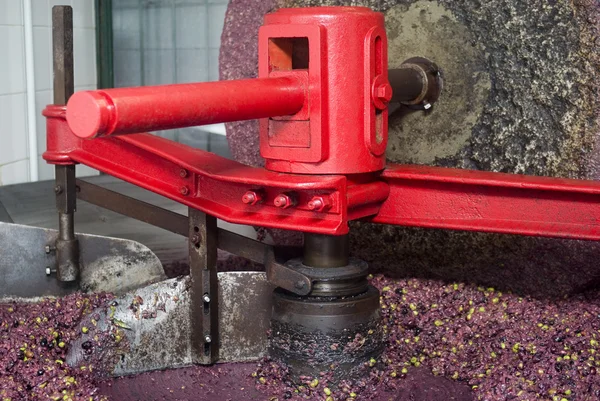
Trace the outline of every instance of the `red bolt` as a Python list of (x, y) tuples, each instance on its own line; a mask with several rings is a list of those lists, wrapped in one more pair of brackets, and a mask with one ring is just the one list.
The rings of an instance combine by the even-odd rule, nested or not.
[(180, 189), (180, 191), (181, 195), (186, 196), (189, 194), (189, 188), (185, 186), (182, 186)]
[(277, 207), (285, 209), (291, 207), (295, 205), (295, 202), (291, 196), (287, 194), (283, 193), (278, 195), (277, 195), (275, 199), (274, 200), (274, 205)]
[(388, 104), (392, 97), (393, 92), (390, 84), (386, 77), (382, 75), (378, 75), (375, 79), (373, 83), (372, 90), (372, 98), (374, 106), (378, 109), (382, 110), (386, 108)]
[(186, 178), (188, 175), (188, 173), (186, 169), (180, 169), (180, 173), (179, 174), (181, 178)]
[(254, 205), (262, 201), (262, 196), (256, 191), (247, 191), (243, 196), (242, 198), (242, 202), (246, 204)]
[(331, 208), (332, 204), (330, 197), (326, 195), (321, 195), (323, 196), (316, 196), (314, 197), (308, 202), (307, 206), (309, 210), (320, 212), (327, 210)]

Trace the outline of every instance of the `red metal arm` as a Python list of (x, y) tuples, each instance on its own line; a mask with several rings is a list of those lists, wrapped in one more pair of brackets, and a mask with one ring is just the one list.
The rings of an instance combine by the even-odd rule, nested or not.
[(390, 186), (390, 196), (382, 205), (378, 214), (372, 218), (372, 222), (409, 226), (438, 228), (581, 239), (600, 240), (600, 182), (509, 174), (420, 166), (389, 165), (382, 175)]
[[(69, 124), (74, 133), (81, 138), (91, 138), (111, 135), (135, 133), (217, 123), (278, 116), (293, 115), (301, 110), (305, 102), (306, 82), (307, 78), (305, 73), (299, 72), (275, 78), (255, 79), (131, 88), (79, 92), (74, 94), (69, 101), (67, 111)], [(261, 97), (259, 102), (256, 98), (258, 93)]]
[[(233, 223), (335, 235), (347, 233), (349, 220), (366, 218), (373, 222), (410, 226), (600, 240), (600, 183), (595, 182), (415, 166), (385, 166), (385, 145), (387, 141), (387, 102), (391, 96), (387, 75), (386, 39), (383, 15), (362, 8), (320, 8), (281, 10), (267, 16), (259, 37), (259, 79), (239, 81), (107, 90), (75, 94), (67, 106), (48, 106), (44, 112), (47, 117), (47, 151), (43, 156), (49, 163), (60, 164), (82, 163)], [(261, 151), (268, 169), (253, 168), (148, 134), (88, 139), (84, 138), (269, 116), (261, 120)]]

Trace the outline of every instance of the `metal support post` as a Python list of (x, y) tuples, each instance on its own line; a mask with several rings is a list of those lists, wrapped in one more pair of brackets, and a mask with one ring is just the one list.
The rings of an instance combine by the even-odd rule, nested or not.
[[(75, 164), (69, 165), (55, 165), (56, 182), (55, 189), (57, 210), (59, 215), (59, 235), (56, 241), (56, 268), (57, 280), (65, 282), (75, 282), (79, 276), (79, 246), (78, 241), (75, 237), (74, 220), (74, 215), (76, 208), (76, 189)], [(54, 77), (54, 105), (65, 105), (74, 91), (73, 42), (73, 14), (71, 6), (55, 6), (52, 10), (53, 65)]]
[(190, 286), (190, 308), (192, 331), (192, 358), (195, 364), (211, 364), (216, 362), (218, 358), (218, 294), (217, 271), (216, 267), (218, 234), (216, 218), (189, 207), (189, 244)]

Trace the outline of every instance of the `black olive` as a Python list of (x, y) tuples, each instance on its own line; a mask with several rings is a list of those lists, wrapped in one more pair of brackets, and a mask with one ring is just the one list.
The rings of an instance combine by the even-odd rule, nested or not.
[(15, 328), (19, 326), (19, 321), (17, 320), (16, 319), (13, 323), (13, 327)]
[(40, 345), (44, 347), (46, 347), (48, 344), (48, 340), (46, 338), (42, 338), (40, 342)]
[(22, 360), (25, 358), (25, 352), (23, 350), (19, 350), (18, 353), (18, 358)]
[(44, 370), (42, 369), (40, 369), (37, 371), (37, 375), (40, 376), (44, 374)]

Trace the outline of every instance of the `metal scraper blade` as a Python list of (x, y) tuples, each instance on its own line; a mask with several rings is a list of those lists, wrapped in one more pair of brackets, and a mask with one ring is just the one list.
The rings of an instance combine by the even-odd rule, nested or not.
[[(182, 276), (157, 283), (129, 292), (115, 299), (109, 308), (100, 308), (91, 314), (95, 317), (93, 330), (75, 341), (69, 350), (67, 361), (70, 366), (83, 366), (93, 361), (96, 373), (102, 376), (119, 376), (192, 365), (194, 361), (191, 339), (202, 334), (192, 330), (189, 289), (189, 276)], [(272, 293), (274, 288), (267, 280), (264, 272), (219, 272), (218, 276), (219, 310), (219, 362), (237, 362), (258, 360), (267, 354), (267, 333), (270, 323)], [(114, 338), (119, 337), (119, 342), (101, 341), (102, 349), (91, 355), (85, 352), (86, 347), (81, 344), (95, 337)], [(90, 324), (84, 321), (80, 325), (90, 328)]]
[(0, 303), (14, 300), (29, 301), (48, 296), (63, 296), (76, 291), (93, 292), (107, 292), (118, 294), (166, 279), (160, 260), (150, 249), (139, 243), (129, 240), (85, 234), (77, 234), (80, 247), (81, 280), (78, 287), (64, 287), (55, 277), (46, 275), (46, 267), (55, 265), (55, 254), (44, 251), (47, 245), (54, 245), (59, 231), (43, 228), (0, 222)]

